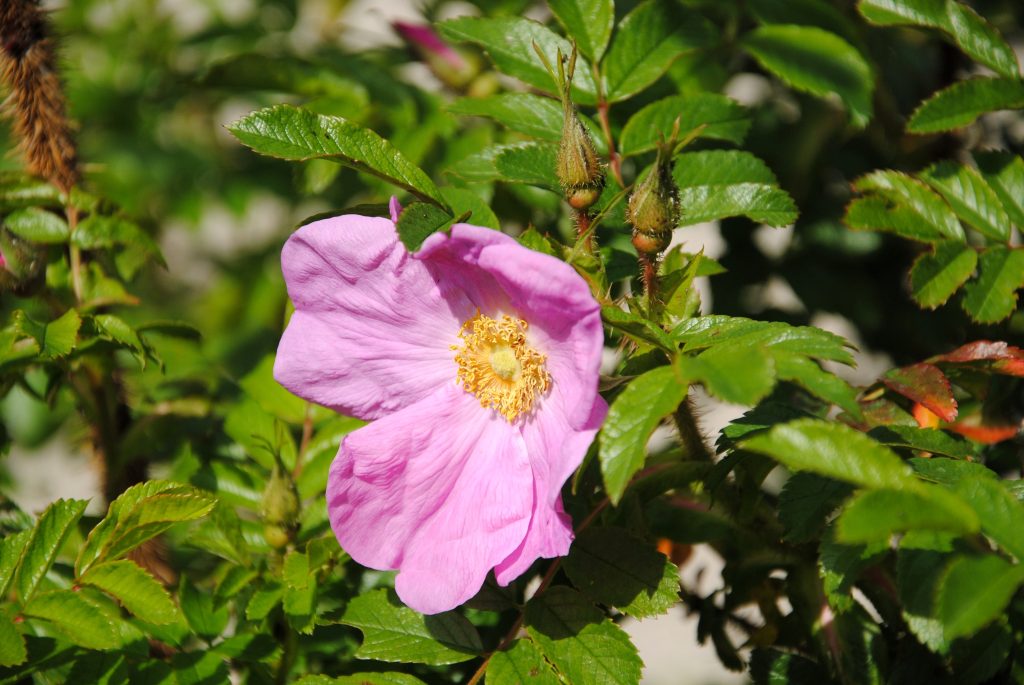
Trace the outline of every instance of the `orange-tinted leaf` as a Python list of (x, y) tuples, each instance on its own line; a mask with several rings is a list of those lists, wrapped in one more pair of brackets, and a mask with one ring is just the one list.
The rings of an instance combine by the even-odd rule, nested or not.
[(940, 420), (936, 414), (920, 403), (915, 403), (912, 410), (912, 413), (920, 428), (939, 428)]
[(864, 419), (863, 423), (843, 419), (849, 424), (866, 431), (874, 427), (890, 425), (914, 425), (914, 418), (896, 403), (883, 397), (862, 403), (861, 407)]
[(975, 425), (963, 424), (961, 423), (947, 426), (948, 430), (955, 432), (973, 441), (984, 444), (993, 444), (1016, 437), (1020, 427), (1016, 425), (995, 426)]
[(952, 392), (949, 380), (939, 368), (930, 363), (918, 363), (910, 366), (894, 369), (885, 374), (881, 380), (888, 388), (924, 406), (946, 422), (953, 421), (957, 415), (957, 404)]
[(1024, 350), (1001, 341), (993, 341), (979, 340), (962, 346), (950, 353), (933, 357), (929, 362), (966, 363), (980, 361), (993, 361), (992, 369), (999, 373), (1016, 376), (1024, 376)]

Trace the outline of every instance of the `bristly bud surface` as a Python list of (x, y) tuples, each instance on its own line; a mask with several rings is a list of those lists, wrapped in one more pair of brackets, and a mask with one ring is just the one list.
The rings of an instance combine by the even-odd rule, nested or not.
[(604, 186), (604, 169), (597, 155), (591, 135), (580, 119), (571, 97), (571, 87), (577, 56), (575, 45), (568, 59), (558, 52), (558, 71), (556, 77), (541, 50), (535, 45), (536, 50), (555, 79), (559, 89), (563, 108), (563, 124), (557, 159), (556, 172), (568, 202), (574, 209), (584, 210), (596, 203)]
[(671, 238), (671, 232), (680, 221), (679, 192), (672, 175), (673, 163), (672, 159), (678, 134), (678, 121), (677, 119), (670, 141), (659, 141), (655, 165), (630, 196), (627, 209), (627, 218), (634, 230), (633, 243), (638, 251), (647, 254), (657, 254), (666, 248)]
[(293, 539), (299, 528), (300, 502), (295, 483), (289, 472), (279, 463), (274, 468), (263, 495), (261, 510), (264, 526), (264, 537), (270, 546), (280, 549), (288, 545)]

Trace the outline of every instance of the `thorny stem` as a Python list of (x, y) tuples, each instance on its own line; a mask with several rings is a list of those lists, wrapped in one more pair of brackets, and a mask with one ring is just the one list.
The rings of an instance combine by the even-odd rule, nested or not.
[(594, 242), (591, 227), (592, 218), (586, 210), (575, 210), (573, 211), (577, 232), (577, 236), (583, 239), (583, 247), (588, 254), (594, 253)]
[(685, 451), (689, 459), (709, 463), (713, 461), (713, 455), (706, 445), (698, 427), (695, 416), (692, 400), (689, 395), (677, 408), (673, 416)]
[(658, 295), (659, 284), (658, 273), (658, 260), (656, 255), (643, 253), (640, 253), (638, 258), (641, 271), (641, 275), (647, 300), (648, 309), (653, 312)]

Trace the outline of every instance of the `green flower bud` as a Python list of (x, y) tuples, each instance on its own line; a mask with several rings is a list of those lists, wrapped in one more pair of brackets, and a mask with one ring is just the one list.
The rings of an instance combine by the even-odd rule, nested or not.
[(271, 546), (279, 549), (288, 545), (294, 539), (299, 527), (300, 502), (296, 486), (289, 472), (278, 463), (274, 468), (264, 492), (261, 504), (261, 514), (264, 524), (264, 537)]
[(659, 145), (655, 165), (630, 196), (627, 208), (627, 219), (634, 229), (634, 246), (642, 253), (655, 254), (665, 249), (671, 237), (671, 231), (678, 225), (680, 217), (679, 192), (672, 175), (672, 157), (677, 131), (673, 131), (673, 138), (666, 144), (663, 140)]
[(535, 50), (555, 80), (560, 92), (563, 109), (563, 124), (556, 165), (556, 173), (568, 202), (574, 209), (584, 210), (596, 203), (604, 186), (604, 169), (597, 155), (592, 137), (581, 121), (571, 97), (571, 86), (575, 68), (577, 53), (574, 45), (571, 55), (567, 58), (558, 51), (558, 68), (556, 76), (543, 52), (534, 44)]

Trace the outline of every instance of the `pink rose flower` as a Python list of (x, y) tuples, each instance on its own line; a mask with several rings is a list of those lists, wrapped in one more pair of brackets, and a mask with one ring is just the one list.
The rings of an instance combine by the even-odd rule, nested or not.
[(428, 238), (419, 252), (411, 255), (398, 239), (393, 220), (349, 215), (318, 221), (296, 230), (283, 248), (282, 268), (295, 311), (279, 345), (274, 377), (291, 392), (345, 414), (373, 421), (345, 438), (330, 470), (327, 503), (332, 527), (342, 547), (359, 563), (379, 570), (397, 570), (396, 590), (405, 604), (427, 615), (451, 609), (476, 595), (491, 569), (502, 586), (519, 576), (538, 558), (565, 555), (572, 540), (572, 525), (561, 503), (561, 486), (580, 464), (608, 409), (596, 390), (603, 340), (599, 308), (584, 281), (568, 264), (526, 248), (497, 231), (461, 223)]

